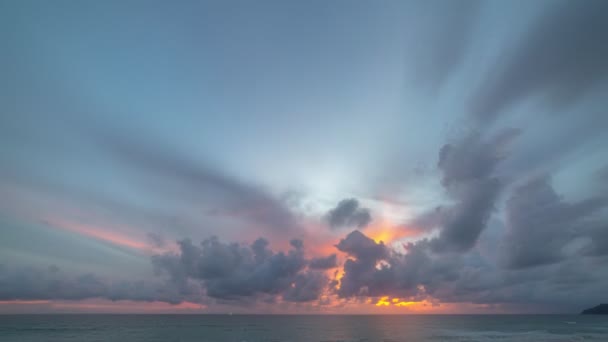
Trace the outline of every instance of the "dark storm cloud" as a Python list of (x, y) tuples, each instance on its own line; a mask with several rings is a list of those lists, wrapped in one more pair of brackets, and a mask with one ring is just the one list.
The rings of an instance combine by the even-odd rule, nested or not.
[(503, 62), (492, 70), (473, 99), (472, 115), (483, 121), (490, 121), (511, 105), (532, 95), (541, 95), (546, 97), (549, 103), (555, 106), (569, 104), (579, 99), (606, 80), (608, 73), (608, 45), (605, 41), (608, 37), (608, 2), (601, 0), (567, 1), (551, 3), (554, 7), (546, 11)]
[(297, 226), (295, 216), (280, 199), (274, 197), (262, 188), (242, 182), (223, 173), (212, 169), (203, 164), (181, 157), (176, 153), (172, 153), (157, 146), (146, 144), (115, 132), (111, 133), (100, 129), (93, 129), (93, 133), (100, 145), (128, 165), (133, 165), (144, 175), (151, 176), (153, 188), (171, 194), (176, 194), (186, 200), (202, 201), (210, 214), (232, 216), (268, 227), (280, 232), (285, 232)]
[(171, 283), (162, 283), (151, 281), (112, 281), (90, 274), (84, 274), (75, 276), (64, 272), (55, 266), (44, 268), (23, 267), (19, 268), (0, 264), (0, 300), (78, 300), (92, 298), (100, 298), (112, 300), (159, 301), (176, 304), (186, 300), (197, 301), (201, 299), (200, 290), (194, 283), (180, 290)]
[(433, 249), (438, 252), (465, 252), (473, 247), (489, 219), (502, 186), (501, 180), (495, 175), (495, 168), (507, 155), (507, 149), (510, 142), (518, 135), (520, 131), (511, 129), (504, 131), (489, 139), (483, 137), (478, 133), (473, 133), (456, 142), (444, 145), (441, 149), (439, 155), (438, 167), (442, 174), (441, 182), (450, 198), (455, 201), (453, 205), (438, 207), (414, 220), (413, 224), (420, 224), (425, 228), (439, 228), (439, 236), (430, 241)]
[(589, 227), (597, 224), (594, 220), (589, 221), (593, 214), (607, 205), (606, 199), (594, 198), (570, 203), (563, 200), (554, 190), (550, 184), (550, 180), (546, 176), (534, 179), (516, 188), (506, 203), (506, 217), (507, 233), (503, 241), (506, 266), (512, 268), (522, 268), (547, 264), (555, 263), (565, 258), (564, 247), (576, 237), (587, 235)]
[(281, 252), (275, 252), (268, 248), (267, 240), (260, 238), (248, 246), (234, 243), (224, 243), (216, 238), (210, 238), (202, 242), (199, 246), (193, 245), (190, 240), (179, 241), (180, 253), (160, 255), (153, 257), (153, 262), (160, 271), (167, 272), (175, 283), (183, 283), (189, 279), (199, 281), (205, 289), (207, 296), (222, 300), (245, 300), (265, 295), (282, 296), (284, 300), (300, 302), (318, 299), (322, 291), (328, 285), (328, 278), (316, 271), (304, 271), (309, 261), (305, 258), (302, 240), (291, 240), (291, 248), (287, 253)]
[(348, 227), (365, 228), (372, 220), (369, 209), (361, 207), (356, 199), (352, 198), (350, 199), (345, 199), (339, 202), (336, 207), (332, 209), (327, 213), (326, 218), (331, 228)]
[[(476, 23), (480, 5), (480, 1), (476, 0), (455, 1), (430, 1), (423, 3), (416, 3), (415, 7), (408, 11), (414, 16), (411, 21), (426, 19), (422, 24), (423, 32), (416, 32), (413, 42), (408, 45), (408, 57), (415, 56), (413, 63), (416, 67), (416, 80), (420, 84), (425, 84), (434, 89), (439, 88), (460, 65), (468, 50), (474, 27)], [(410, 28), (407, 33), (415, 32)]]

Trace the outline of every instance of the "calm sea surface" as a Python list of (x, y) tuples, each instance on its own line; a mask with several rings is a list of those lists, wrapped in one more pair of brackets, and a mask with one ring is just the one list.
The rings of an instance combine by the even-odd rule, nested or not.
[(550, 315), (500, 315), (366, 316), (318, 316), (224, 315), (0, 315), (0, 342), (55, 341), (110, 341), (114, 342), (135, 341), (212, 341), (216, 342), (233, 341), (394, 341), (501, 341), (608, 341), (608, 316)]

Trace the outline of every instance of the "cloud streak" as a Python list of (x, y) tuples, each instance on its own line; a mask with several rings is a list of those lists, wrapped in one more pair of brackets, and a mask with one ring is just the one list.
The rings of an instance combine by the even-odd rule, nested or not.
[[(170, 283), (164, 283), (157, 281), (112, 281), (102, 278), (90, 273), (75, 275), (64, 272), (54, 265), (47, 268), (27, 267), (20, 267), (0, 264), (0, 300), (8, 301), (23, 300), (80, 300), (94, 298), (102, 298), (114, 301), (123, 300), (150, 302), (160, 301), (175, 304), (183, 302), (188, 296), (181, 292)], [(196, 287), (191, 287), (190, 300), (200, 301), (202, 297), (196, 295)]]
[(422, 31), (415, 36), (412, 42), (407, 42), (408, 48), (408, 56), (415, 56), (416, 74), (416, 80), (419, 84), (427, 85), (433, 90), (437, 91), (458, 68), (465, 58), (470, 46), (481, 3), (477, 0), (467, 0), (457, 2), (429, 1), (420, 6), (416, 6), (409, 11), (413, 15), (412, 22), (425, 17), (431, 17), (436, 20), (426, 22)]
[(256, 223), (260, 229), (269, 228), (275, 233), (285, 233), (297, 228), (296, 218), (284, 202), (259, 187), (242, 182), (194, 161), (179, 157), (177, 153), (171, 153), (158, 147), (138, 141), (115, 132), (111, 133), (98, 129), (93, 129), (94, 135), (100, 145), (125, 164), (135, 167), (138, 172), (149, 178), (150, 182), (154, 184), (154, 188), (164, 195), (176, 195), (183, 200), (189, 201), (193, 199), (206, 207), (208, 214), (239, 218), (244, 221)]
[(550, 3), (554, 6), (546, 10), (511, 52), (506, 53), (507, 57), (490, 72), (473, 98), (472, 105), (472, 116), (483, 122), (492, 121), (514, 104), (531, 96), (542, 96), (554, 108), (573, 103), (604, 83), (608, 76), (608, 47), (605, 43), (608, 26), (608, 4), (601, 0), (567, 1)]
[(140, 241), (130, 236), (116, 232), (111, 231), (108, 227), (97, 227), (92, 225), (69, 221), (63, 219), (47, 218), (43, 220), (47, 225), (72, 232), (116, 245), (148, 253), (158, 253), (164, 250), (164, 246), (156, 244), (150, 244), (145, 241)]

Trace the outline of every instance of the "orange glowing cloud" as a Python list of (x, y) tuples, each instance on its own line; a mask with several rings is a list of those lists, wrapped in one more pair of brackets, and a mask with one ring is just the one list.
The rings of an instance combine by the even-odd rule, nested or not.
[(57, 228), (72, 232), (116, 245), (118, 246), (130, 248), (149, 253), (156, 253), (163, 252), (164, 250), (147, 243), (135, 239), (127, 235), (113, 231), (107, 227), (102, 227), (70, 221), (63, 219), (48, 219), (44, 220), (50, 225)]
[(374, 305), (378, 307), (408, 307), (408, 311), (413, 311), (417, 312), (424, 311), (428, 311), (428, 308), (437, 308), (437, 306), (432, 304), (426, 300), (417, 302), (415, 301), (406, 301), (399, 298), (392, 298), (389, 296), (383, 296), (377, 300), (377, 301)]
[(378, 306), (390, 306), (391, 304), (391, 303), (388, 296), (384, 297), (382, 297), (377, 301), (375, 305)]
[(410, 238), (420, 236), (423, 232), (418, 229), (405, 227), (402, 225), (397, 225), (397, 226), (385, 223), (380, 222), (369, 227), (365, 230), (364, 234), (372, 239), (377, 243), (382, 242), (389, 244), (397, 240), (405, 238)]
[(385, 296), (378, 299), (378, 301), (374, 304), (377, 306), (389, 306), (393, 305), (398, 307), (409, 306), (415, 305), (422, 302), (405, 301), (401, 301), (401, 299), (397, 298), (392, 298), (392, 300), (389, 296)]

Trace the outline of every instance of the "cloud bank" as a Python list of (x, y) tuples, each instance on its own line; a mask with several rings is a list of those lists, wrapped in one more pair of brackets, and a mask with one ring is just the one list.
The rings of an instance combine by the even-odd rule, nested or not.
[(258, 239), (248, 246), (235, 243), (224, 243), (215, 237), (203, 241), (198, 247), (189, 240), (179, 241), (180, 253), (155, 256), (152, 261), (159, 270), (170, 275), (172, 281), (178, 284), (185, 284), (189, 279), (200, 282), (206, 290), (206, 295), (212, 298), (223, 300), (242, 300), (249, 297), (266, 296), (280, 296), (284, 301), (304, 302), (318, 299), (330, 281), (323, 272), (315, 269), (325, 269), (332, 266), (329, 262), (335, 263), (335, 255), (322, 259), (308, 260), (305, 256), (302, 240), (291, 240), (291, 248), (287, 253), (274, 251), (268, 248), (268, 241), (262, 238)]

